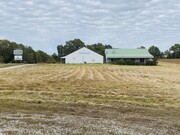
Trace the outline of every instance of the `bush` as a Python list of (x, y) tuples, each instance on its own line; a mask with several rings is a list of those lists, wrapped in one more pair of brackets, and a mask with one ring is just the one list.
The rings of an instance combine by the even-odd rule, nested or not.
[(126, 63), (126, 65), (135, 65), (135, 62), (133, 61), (127, 60)]
[(150, 60), (146, 61), (146, 65), (152, 66), (156, 66), (158, 63), (156, 58), (152, 59), (154, 60)]
[(146, 60), (146, 65), (148, 65), (153, 66), (154, 64), (154, 62), (149, 60), (147, 62)]
[(126, 63), (124, 59), (121, 59), (117, 61), (116, 64), (121, 65), (125, 65)]
[(121, 59), (117, 61), (112, 62), (112, 64), (121, 65), (143, 65), (152, 66), (156, 66), (158, 63), (156, 58), (152, 59), (154, 60), (149, 60), (145, 62), (147, 63), (142, 63), (129, 60), (126, 60), (126, 61), (123, 59)]

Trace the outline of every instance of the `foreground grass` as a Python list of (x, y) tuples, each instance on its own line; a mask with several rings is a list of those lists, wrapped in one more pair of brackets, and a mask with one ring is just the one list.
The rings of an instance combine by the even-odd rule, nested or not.
[(0, 63), (0, 68), (2, 68), (14, 66), (19, 65), (14, 63), (8, 64), (4, 64)]
[(166, 133), (172, 134), (179, 132), (180, 124), (180, 78), (180, 67), (175, 64), (159, 62), (159, 66), (152, 67), (144, 66), (126, 66), (104, 65), (39, 65), (26, 67), (18, 69), (13, 69), (4, 71), (0, 71), (0, 113), (13, 113), (38, 114), (51, 115), (55, 114), (64, 115), (68, 115), (115, 120), (118, 124), (118, 120), (124, 124), (137, 126), (141, 127), (146, 126), (149, 133), (148, 128), (161, 129), (167, 128)]

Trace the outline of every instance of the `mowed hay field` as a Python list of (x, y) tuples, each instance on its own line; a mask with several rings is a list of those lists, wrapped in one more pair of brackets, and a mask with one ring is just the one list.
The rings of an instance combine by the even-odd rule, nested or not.
[(12, 64), (14, 63), (10, 64), (4, 64), (0, 63), (0, 68), (11, 67), (12, 66), (16, 66), (18, 64)]
[(173, 135), (180, 134), (180, 63), (160, 62), (158, 66), (121, 66), (105, 64), (99, 65), (83, 64), (85, 65), (73, 65), (47, 64), (33, 65), (20, 68), (4, 70), (0, 70), (0, 134), (84, 134), (151, 134), (162, 135), (168, 134)]

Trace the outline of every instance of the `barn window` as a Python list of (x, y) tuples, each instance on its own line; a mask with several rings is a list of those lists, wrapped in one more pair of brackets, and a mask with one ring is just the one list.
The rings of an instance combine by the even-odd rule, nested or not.
[(140, 63), (144, 63), (144, 59), (140, 59)]
[(133, 58), (131, 58), (131, 61), (135, 61), (135, 59)]

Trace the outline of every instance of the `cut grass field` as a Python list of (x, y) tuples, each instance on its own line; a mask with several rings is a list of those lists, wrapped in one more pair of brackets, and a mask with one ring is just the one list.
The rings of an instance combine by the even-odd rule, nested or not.
[(19, 65), (14, 63), (10, 64), (4, 64), (0, 63), (0, 68), (4, 68), (14, 66)]
[(160, 62), (158, 66), (120, 66), (104, 64), (102, 65), (72, 65), (48, 64), (29, 66), (21, 68), (0, 71), (0, 133), (7, 134), (91, 134), (173, 134), (180, 134), (180, 66), (177, 64), (164, 62)]

